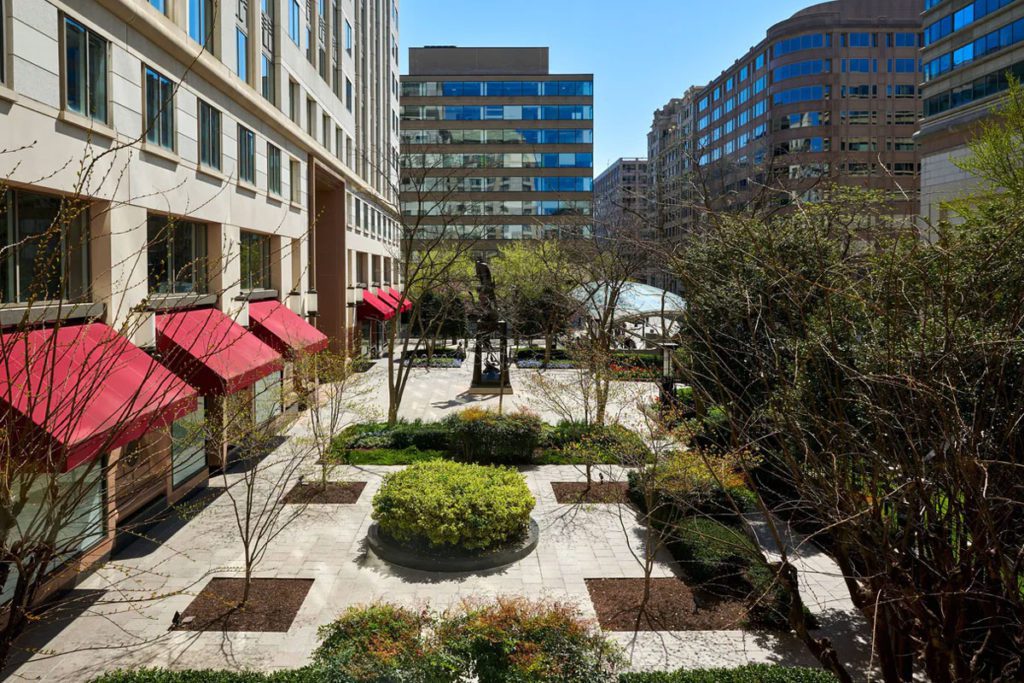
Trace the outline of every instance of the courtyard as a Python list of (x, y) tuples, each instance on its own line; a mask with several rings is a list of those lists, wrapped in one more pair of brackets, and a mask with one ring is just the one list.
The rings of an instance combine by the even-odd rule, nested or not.
[[(318, 643), (317, 630), (352, 605), (386, 601), (417, 609), (440, 610), (500, 595), (563, 600), (576, 604), (587, 618), (597, 616), (585, 580), (643, 578), (644, 528), (634, 507), (623, 504), (558, 504), (551, 483), (585, 480), (581, 466), (549, 465), (519, 468), (537, 503), (532, 515), (542, 531), (536, 551), (512, 565), (482, 572), (446, 574), (402, 569), (379, 559), (366, 545), (373, 499), (384, 475), (400, 467), (349, 465), (334, 469), (332, 480), (366, 482), (355, 505), (310, 505), (276, 538), (254, 574), (259, 578), (312, 579), (309, 590), (287, 632), (236, 632), (169, 630), (176, 615), (184, 611), (212, 577), (237, 576), (242, 566), (233, 508), (220, 492), (226, 478), (215, 476), (196, 503), (181, 506), (176, 515), (123, 549), (77, 587), (64, 612), (44, 620), (20, 641), (11, 680), (87, 681), (112, 669), (154, 666), (178, 669), (272, 670), (302, 667)], [(752, 663), (815, 666), (814, 660), (794, 635), (745, 629), (738, 625), (717, 630), (608, 632), (623, 648), (632, 670), (668, 670), (684, 667), (729, 667)], [(846, 660), (862, 670), (867, 640), (866, 625), (853, 608), (836, 565), (824, 554), (795, 537), (788, 539), (800, 572), (801, 594), (820, 626)], [(435, 420), (469, 405), (496, 407), (497, 398), (468, 396), (469, 362), (459, 369), (414, 370), (401, 410), (403, 419)], [(618, 383), (611, 418), (639, 425), (637, 402), (654, 398), (651, 383)], [(544, 400), (530, 392), (532, 370), (511, 370), (515, 395), (505, 397), (505, 408), (528, 407), (551, 423), (559, 416), (543, 409)], [(368, 414), (385, 412), (387, 388), (382, 361), (365, 375), (372, 396), (365, 401)], [(659, 548), (652, 576), (667, 579), (675, 575), (671, 555)], [(775, 548), (754, 516), (750, 527), (770, 560)], [(308, 427), (305, 413), (287, 431), (282, 450)], [(602, 466), (599, 474), (610, 482), (626, 479), (621, 467)], [(315, 476), (316, 463), (309, 463), (309, 476)], [(229, 486), (239, 474), (227, 474)]]

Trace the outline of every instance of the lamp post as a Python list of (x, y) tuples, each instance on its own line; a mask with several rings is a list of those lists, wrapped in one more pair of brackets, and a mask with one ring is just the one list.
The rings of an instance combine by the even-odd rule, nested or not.
[(667, 342), (661, 345), (662, 351), (662, 376), (660, 388), (661, 399), (660, 404), (663, 411), (667, 410), (675, 405), (677, 400), (675, 392), (675, 383), (673, 363), (673, 357), (679, 345), (674, 343)]

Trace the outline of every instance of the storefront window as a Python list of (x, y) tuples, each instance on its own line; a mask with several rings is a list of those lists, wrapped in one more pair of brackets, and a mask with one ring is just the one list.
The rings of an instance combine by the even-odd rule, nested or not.
[(257, 381), (254, 387), (254, 415), (256, 424), (261, 425), (272, 419), (281, 413), (282, 393), (282, 374), (278, 372), (269, 375)]
[(149, 288), (151, 293), (205, 293), (207, 289), (206, 246), (207, 235), (205, 225), (163, 216), (150, 216), (148, 220), (148, 268)]
[(79, 301), (87, 299), (89, 280), (88, 220), (87, 212), (74, 202), (51, 196), (8, 190), (6, 200), (0, 200), (0, 302), (7, 303), (62, 300)]
[(172, 487), (177, 487), (191, 479), (207, 467), (205, 448), (205, 420), (204, 399), (200, 397), (197, 411), (174, 422), (171, 427), (172, 447)]
[[(19, 514), (7, 539), (9, 543), (17, 539), (31, 540), (31, 544), (40, 545), (53, 538), (54, 556), (46, 570), (51, 572), (101, 542), (106, 537), (106, 518), (104, 500), (104, 469), (102, 461), (98, 460), (61, 475), (39, 475), (24, 484), (29, 488), (26, 504)], [(0, 589), (0, 604), (11, 600), (18, 578), (13, 570), (5, 583)], [(57, 495), (52, 495), (51, 484), (55, 476)]]

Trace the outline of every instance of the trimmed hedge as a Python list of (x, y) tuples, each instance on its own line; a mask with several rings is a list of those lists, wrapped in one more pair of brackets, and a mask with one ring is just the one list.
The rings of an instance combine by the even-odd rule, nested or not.
[(756, 664), (730, 669), (721, 668), (711, 669), (681, 670), (674, 672), (631, 673), (621, 674), (619, 678), (620, 683), (836, 683), (837, 679), (831, 673), (821, 669), (798, 667), (786, 667), (775, 665)]
[(191, 670), (171, 671), (163, 669), (149, 668), (134, 670), (116, 670), (93, 679), (93, 683), (316, 683), (326, 680), (322, 672), (309, 667), (299, 669), (268, 673), (215, 670)]
[(542, 423), (538, 416), (525, 412), (499, 414), (493, 411), (476, 408), (468, 408), (445, 417), (439, 424), (448, 431), (450, 447), (456, 456), (469, 461), (490, 464), (529, 464), (541, 437)]
[(584, 441), (594, 448), (593, 464), (635, 464), (650, 456), (650, 451), (639, 435), (619, 425), (600, 426), (563, 420), (556, 425), (545, 429), (541, 439), (542, 452), (535, 460), (535, 464), (544, 465), (566, 465), (579, 464), (578, 459), (573, 456), (571, 447)]
[(472, 550), (498, 547), (520, 537), (527, 531), (535, 501), (522, 476), (513, 469), (465, 464), (442, 460), (414, 464), (401, 471), (388, 474), (373, 501), (373, 519), (379, 523), (381, 530), (400, 542), (425, 542), (432, 546), (452, 546)]

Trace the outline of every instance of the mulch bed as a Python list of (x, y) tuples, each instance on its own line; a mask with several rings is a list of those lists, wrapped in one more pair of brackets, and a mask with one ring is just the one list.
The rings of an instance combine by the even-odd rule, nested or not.
[(681, 631), (737, 629), (742, 628), (746, 619), (746, 605), (740, 600), (711, 596), (692, 589), (677, 578), (652, 578), (650, 599), (641, 615), (640, 610), (644, 589), (644, 578), (621, 579), (586, 579), (585, 581), (602, 629), (612, 631), (647, 631), (662, 630)]
[(628, 504), (628, 482), (592, 482), (588, 489), (587, 482), (553, 482), (551, 485), (558, 504), (579, 504), (583, 503), (608, 504)]
[(244, 578), (214, 577), (184, 611), (177, 626), (172, 625), (171, 630), (193, 631), (256, 632), (287, 632), (313, 583), (313, 579), (253, 579), (249, 598), (244, 606), (238, 607), (244, 588)]
[(297, 484), (283, 497), (283, 503), (288, 504), (353, 504), (357, 502), (367, 482), (363, 481), (353, 481), (351, 482), (329, 482), (325, 490), (320, 482), (309, 482)]

